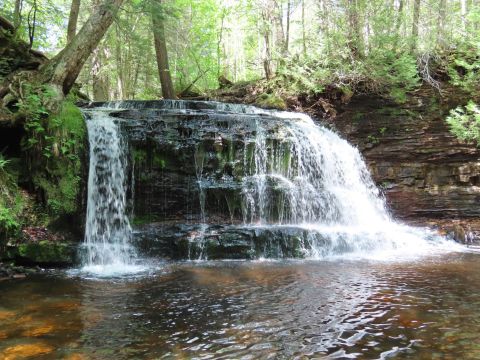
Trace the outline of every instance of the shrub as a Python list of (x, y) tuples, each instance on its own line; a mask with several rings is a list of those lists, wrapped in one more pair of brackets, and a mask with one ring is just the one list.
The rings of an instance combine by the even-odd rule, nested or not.
[(472, 101), (469, 101), (466, 106), (460, 106), (450, 111), (450, 115), (446, 118), (446, 122), (450, 125), (450, 130), (458, 139), (466, 141), (475, 141), (480, 146), (480, 107)]

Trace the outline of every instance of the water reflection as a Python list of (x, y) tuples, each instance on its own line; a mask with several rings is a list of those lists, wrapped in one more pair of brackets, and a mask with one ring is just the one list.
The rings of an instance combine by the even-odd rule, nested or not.
[(89, 280), (58, 275), (33, 278), (18, 282), (0, 283), (0, 359), (38, 358), (47, 359), (213, 358), (354, 358), (369, 359), (397, 357), (411, 359), (432, 358), (473, 359), (480, 358), (480, 315), (477, 310), (480, 305), (480, 264), (476, 254), (453, 254), (419, 262), (385, 263), (351, 261), (319, 262), (256, 262), (178, 263), (168, 265), (162, 272), (148, 277), (120, 280)]

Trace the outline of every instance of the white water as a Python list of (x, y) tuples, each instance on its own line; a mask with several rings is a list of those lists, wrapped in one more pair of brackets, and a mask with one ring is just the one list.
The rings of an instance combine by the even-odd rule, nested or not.
[(267, 135), (262, 121), (256, 121), (257, 130), (252, 160), (245, 156), (244, 165), (252, 173), (244, 179), (243, 192), (244, 224), (261, 227), (282, 226), (292, 226), (307, 230), (307, 235), (304, 244), (304, 255), (309, 258), (320, 259), (341, 257), (382, 259), (417, 256), (426, 253), (448, 250), (461, 250), (462, 246), (437, 235), (428, 229), (411, 227), (397, 222), (390, 216), (383, 197), (373, 182), (365, 163), (357, 149), (328, 129), (318, 126), (306, 115), (278, 111), (275, 116), (283, 118), (282, 134), (278, 137)]
[[(315, 259), (348, 258), (397, 259), (448, 250), (461, 250), (460, 246), (439, 236), (427, 229), (410, 227), (394, 221), (388, 212), (383, 197), (374, 184), (359, 151), (330, 130), (318, 126), (306, 115), (282, 112), (271, 112), (251, 107), (242, 108), (218, 103), (218, 111), (231, 111), (247, 113), (255, 116), (256, 136), (244, 151), (244, 166), (246, 174), (242, 186), (244, 227), (294, 227), (304, 229), (307, 234), (303, 240), (304, 256)], [(136, 266), (136, 254), (130, 243), (132, 233), (127, 214), (126, 190), (127, 146), (123, 140), (118, 126), (106, 110), (135, 107), (136, 103), (119, 103), (105, 103), (102, 109), (90, 111), (91, 117), (87, 122), (90, 145), (90, 165), (85, 243), (87, 254), (83, 270), (95, 274), (108, 276), (143, 271), (146, 267)], [(201, 232), (192, 241), (202, 241), (207, 228), (205, 217), (205, 190), (202, 186), (203, 170), (203, 156), (194, 154), (197, 179), (200, 188)], [(263, 118), (259, 114), (266, 114), (281, 118), (281, 124), (273, 134), (268, 132), (265, 121), (274, 121), (271, 117)], [(164, 103), (167, 108), (186, 111), (185, 103), (180, 102)], [(202, 250), (199, 258), (205, 258)]]
[(108, 276), (142, 271), (143, 267), (135, 265), (136, 254), (131, 244), (132, 231), (127, 214), (127, 176), (126, 171), (128, 167), (127, 156), (127, 147), (120, 133), (119, 127), (107, 113), (100, 111), (92, 111), (87, 123), (90, 151), (87, 212), (84, 245), (86, 249), (83, 271)]

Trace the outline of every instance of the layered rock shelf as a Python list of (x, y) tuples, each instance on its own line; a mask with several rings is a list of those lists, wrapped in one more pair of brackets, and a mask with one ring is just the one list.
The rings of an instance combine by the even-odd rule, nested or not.
[(407, 104), (393, 104), (371, 96), (357, 96), (349, 104), (340, 106), (338, 115), (332, 122), (335, 128), (352, 143), (358, 146), (366, 160), (376, 183), (383, 189), (393, 215), (412, 223), (437, 226), (445, 233), (449, 233), (461, 241), (470, 240), (480, 235), (480, 152), (476, 144), (465, 143), (458, 140), (450, 133), (445, 119), (451, 109), (469, 100), (451, 90), (442, 97), (433, 88), (423, 88), (411, 96)]

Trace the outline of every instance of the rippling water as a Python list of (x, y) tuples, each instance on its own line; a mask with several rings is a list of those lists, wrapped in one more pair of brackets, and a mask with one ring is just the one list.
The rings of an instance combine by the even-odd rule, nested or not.
[(154, 273), (125, 279), (86, 279), (58, 273), (21, 280), (0, 283), (0, 359), (13, 359), (28, 356), (38, 359), (95, 359), (166, 358), (233, 359), (350, 358), (373, 359), (394, 357), (404, 359), (480, 359), (480, 255), (469, 253), (452, 253), (409, 262), (332, 261), (168, 263), (160, 265)]

